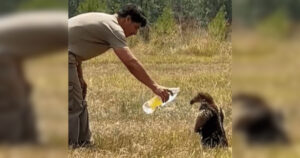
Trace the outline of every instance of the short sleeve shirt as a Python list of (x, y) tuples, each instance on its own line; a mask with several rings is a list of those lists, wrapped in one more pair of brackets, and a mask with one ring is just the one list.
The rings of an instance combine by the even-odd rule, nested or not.
[(92, 58), (101, 54), (111, 48), (123, 48), (127, 46), (124, 32), (122, 28), (119, 24), (117, 20), (117, 15), (113, 15), (102, 13), (97, 13), (93, 12), (91, 13), (87, 13), (81, 14), (72, 18), (68, 20), (68, 31), (69, 51), (77, 55), (80, 59), (85, 60)]

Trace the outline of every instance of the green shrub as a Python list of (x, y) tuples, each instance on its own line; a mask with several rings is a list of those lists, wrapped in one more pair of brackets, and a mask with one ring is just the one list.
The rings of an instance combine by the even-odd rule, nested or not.
[(210, 36), (216, 39), (221, 41), (225, 39), (226, 38), (227, 30), (227, 25), (226, 27), (227, 22), (225, 17), (226, 15), (225, 9), (224, 5), (223, 7), (221, 7), (216, 16), (209, 24), (208, 27), (208, 32)]
[(163, 11), (162, 15), (159, 17), (158, 18), (154, 26), (154, 31), (159, 35), (165, 34), (168, 35), (172, 34), (176, 32), (176, 24), (174, 19), (173, 12), (170, 6), (166, 6)]
[(99, 0), (85, 0), (81, 2), (80, 2), (78, 7), (77, 10), (77, 11), (79, 14), (89, 12), (104, 12), (108, 9), (106, 9), (106, 5), (105, 1)]

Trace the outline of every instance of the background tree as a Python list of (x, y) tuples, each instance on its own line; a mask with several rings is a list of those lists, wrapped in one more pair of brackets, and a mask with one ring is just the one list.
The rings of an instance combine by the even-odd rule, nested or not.
[(227, 21), (231, 23), (232, 19), (232, 13), (231, 0), (209, 0), (211, 1), (203, 0), (163, 0), (165, 1), (157, 0), (69, 0), (69, 13), (70, 17), (74, 16), (80, 13), (94, 11), (104, 11), (108, 13), (114, 13), (118, 11), (120, 7), (128, 3), (138, 4), (143, 10), (148, 18), (149, 23), (155, 23), (159, 17), (163, 14), (164, 10), (169, 5), (173, 13), (173, 16), (176, 22), (182, 23), (185, 21), (192, 21), (199, 25), (206, 27), (209, 22), (215, 17), (222, 6), (226, 6), (224, 10), (226, 12), (225, 17)]

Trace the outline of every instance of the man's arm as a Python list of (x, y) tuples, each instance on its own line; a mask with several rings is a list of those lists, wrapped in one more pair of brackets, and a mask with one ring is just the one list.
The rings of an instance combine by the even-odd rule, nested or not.
[(169, 90), (159, 85), (154, 81), (151, 78), (145, 70), (142, 65), (132, 53), (128, 47), (124, 47), (126, 48), (115, 48), (114, 51), (115, 53), (118, 57), (132, 74), (141, 82), (151, 89), (153, 92), (162, 98), (163, 102), (167, 101), (169, 97)]

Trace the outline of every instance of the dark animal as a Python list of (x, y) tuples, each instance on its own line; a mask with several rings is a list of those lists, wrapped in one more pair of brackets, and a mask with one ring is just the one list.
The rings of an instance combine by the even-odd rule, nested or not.
[(197, 118), (194, 130), (197, 134), (198, 132), (200, 136), (202, 136), (201, 142), (203, 146), (212, 148), (215, 147), (226, 147), (228, 146), (228, 142), (226, 136), (225, 131), (223, 127), (224, 114), (222, 109), (217, 107), (214, 102), (213, 98), (207, 93), (200, 93), (190, 101), (191, 105), (197, 102), (200, 103), (199, 111), (200, 111)]
[(256, 95), (252, 94), (244, 94), (240, 93), (240, 94), (233, 96), (233, 107), (234, 111), (233, 124), (233, 128), (234, 132), (241, 133), (245, 136), (245, 139), (248, 144), (263, 144), (284, 143), (288, 143), (289, 141), (287, 135), (282, 126), (283, 117), (281, 113), (277, 112), (270, 107), (262, 98)]

